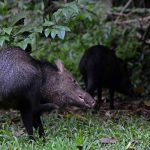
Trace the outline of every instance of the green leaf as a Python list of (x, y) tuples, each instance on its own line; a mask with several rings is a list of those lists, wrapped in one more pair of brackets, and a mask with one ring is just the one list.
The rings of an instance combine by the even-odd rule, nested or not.
[(7, 36), (0, 36), (0, 46), (2, 46), (5, 41), (9, 41), (9, 37)]
[(56, 25), (55, 28), (61, 30), (67, 31), (71, 31), (70, 28), (69, 28), (66, 26), (58, 25), (60, 26)]
[(48, 28), (46, 29), (45, 30), (45, 36), (48, 37), (51, 31), (52, 30)]
[(13, 28), (11, 27), (7, 27), (9, 28), (3, 28), (3, 31), (9, 35), (10, 35), (11, 32)]
[(45, 20), (45, 23), (44, 21), (43, 26), (51, 26), (55, 25), (55, 23), (51, 21)]
[(62, 9), (61, 8), (59, 9), (55, 12), (54, 12), (52, 17), (54, 21), (55, 20), (57, 23), (61, 18), (62, 20), (62, 14), (61, 16), (62, 12)]
[(22, 11), (13, 16), (12, 14), (10, 22), (13, 26), (14, 25), (20, 20), (26, 17), (27, 16), (27, 12), (24, 12)]
[(17, 46), (25, 50), (27, 46), (27, 43), (23, 42), (21, 42), (17, 44)]
[(58, 25), (57, 25), (53, 27), (57, 30), (65, 30), (64, 26)]
[(3, 46), (3, 44), (5, 40), (1, 38), (0, 39), (0, 46)]
[(61, 26), (60, 24), (60, 26), (56, 25), (55, 27), (54, 25), (54, 28), (50, 30), (48, 30), (47, 28), (46, 33), (48, 36), (51, 31), (51, 37), (54, 39), (56, 36), (57, 34), (60, 39), (64, 39), (66, 31), (70, 31), (70, 29), (69, 28), (65, 26)]
[(18, 43), (17, 46), (18, 46), (23, 49), (25, 50), (29, 42), (30, 44), (31, 42), (30, 38), (26, 38), (26, 39)]
[(56, 35), (57, 33), (58, 35), (58, 31), (55, 29), (54, 28), (51, 32), (51, 37), (54, 39)]
[(60, 39), (64, 39), (65, 35), (65, 31), (63, 30), (58, 32), (58, 36)]
[(64, 9), (63, 8), (62, 13), (65, 17), (67, 17), (67, 13), (68, 11)]
[(33, 33), (29, 35), (30, 42), (29, 40), (28, 43), (32, 44), (32, 45), (36, 43), (36, 33)]
[(64, 27), (65, 31), (71, 31), (69, 27), (65, 26)]
[(16, 32), (15, 36), (16, 35), (26, 32), (31, 32), (32, 33), (34, 29), (34, 27), (29, 25), (25, 26), (21, 26), (23, 27), (17, 32)]
[(35, 27), (34, 30), (36, 32), (42, 33), (43, 29), (43, 27), (41, 26), (37, 27)]
[(74, 10), (75, 13), (78, 13), (79, 11), (79, 9), (77, 5), (73, 2), (71, 3), (69, 3), (69, 7)]

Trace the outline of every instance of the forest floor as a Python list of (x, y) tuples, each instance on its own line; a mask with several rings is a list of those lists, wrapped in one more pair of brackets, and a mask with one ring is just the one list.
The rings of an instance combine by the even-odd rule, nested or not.
[[(50, 114), (43, 114), (42, 118), (45, 129), (46, 134), (46, 138), (45, 143), (41, 139), (37, 138), (36, 142), (29, 144), (28, 139), (20, 118), (20, 114), (16, 111), (0, 111), (0, 146), (0, 150), (10, 150), (14, 149), (21, 150), (31, 149), (58, 150), (101, 150), (99, 149), (106, 150), (150, 150), (150, 106), (148, 101), (138, 100), (134, 100), (129, 99), (123, 100), (120, 98), (115, 98), (115, 110), (109, 110), (109, 102), (104, 102), (99, 112), (97, 113), (92, 113), (92, 111), (83, 111), (80, 109), (75, 108), (69, 109), (63, 113), (54, 112)], [(37, 133), (34, 134), (37, 136)]]

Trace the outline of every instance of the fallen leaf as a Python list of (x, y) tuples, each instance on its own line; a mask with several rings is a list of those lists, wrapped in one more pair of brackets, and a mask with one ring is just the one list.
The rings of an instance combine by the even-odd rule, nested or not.
[(109, 117), (113, 116), (112, 115), (111, 111), (106, 111), (105, 116)]
[(144, 104), (146, 107), (150, 107), (150, 100), (144, 100)]
[(17, 131), (16, 130), (15, 135), (17, 137), (21, 137), (19, 136), (25, 135), (25, 133), (24, 129), (21, 129)]
[(105, 138), (101, 138), (100, 140), (102, 144), (115, 144), (117, 140), (115, 139), (117, 138), (111, 137), (103, 137)]
[(126, 149), (127, 150), (135, 150), (135, 148), (131, 148), (133, 147)]
[(134, 92), (138, 94), (140, 94), (144, 92), (145, 90), (143, 86), (138, 86), (140, 87), (134, 88)]
[(114, 111), (106, 111), (105, 116), (111, 118), (115, 118), (116, 116), (116, 112)]
[(84, 121), (88, 119), (79, 114), (67, 113), (69, 114), (65, 114), (63, 117), (68, 119), (72, 118), (76, 118), (78, 120)]
[(130, 141), (126, 147), (126, 150), (134, 150), (136, 149), (132, 147), (136, 145), (139, 143), (137, 140), (132, 140), (134, 141)]

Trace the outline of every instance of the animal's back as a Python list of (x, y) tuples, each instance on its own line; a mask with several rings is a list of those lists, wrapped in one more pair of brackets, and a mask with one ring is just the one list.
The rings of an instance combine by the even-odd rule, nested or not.
[(110, 71), (109, 65), (110, 67), (110, 63), (111, 63), (111, 67), (115, 61), (113, 60), (117, 58), (116, 57), (114, 53), (115, 52), (106, 47), (101, 45), (96, 45), (94, 46), (93, 46), (86, 50), (82, 58), (81, 59), (79, 66), (80, 70), (82, 74), (86, 72), (86, 73), (88, 72), (92, 72), (97, 74), (98, 76), (99, 72), (101, 75), (103, 72), (107, 72), (107, 69), (108, 67)]
[(35, 77), (36, 79), (39, 73), (39, 72), (36, 66), (37, 62), (24, 51), (18, 48), (8, 48), (0, 51), (0, 95), (4, 96), (9, 94), (10, 93), (16, 92), (16, 90), (21, 90), (22, 88), (30, 86)]
[(99, 84), (105, 87), (108, 87), (111, 82), (114, 78), (118, 78), (119, 74), (117, 67), (119, 67), (119, 61), (120, 61), (116, 56), (113, 50), (112, 50), (105, 46), (99, 45), (95, 45), (86, 50), (82, 58), (81, 59), (79, 66), (80, 71), (83, 76), (83, 80), (84, 79), (86, 83), (88, 79), (89, 80), (88, 82), (92, 81), (95, 85), (99, 86)]

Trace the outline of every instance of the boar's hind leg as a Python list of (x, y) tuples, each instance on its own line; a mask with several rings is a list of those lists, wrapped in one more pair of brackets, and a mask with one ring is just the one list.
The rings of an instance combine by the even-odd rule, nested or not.
[(33, 118), (32, 109), (30, 108), (22, 108), (24, 109), (20, 109), (21, 115), (23, 122), (24, 125), (26, 129), (30, 139), (33, 140), (35, 140), (33, 134)]
[(101, 100), (102, 94), (102, 88), (98, 88), (97, 91), (98, 96), (97, 99), (95, 107), (95, 109), (97, 112), (100, 108), (101, 102), (102, 104), (102, 98)]
[(93, 79), (89, 79), (88, 77), (88, 82), (86, 84), (87, 92), (93, 97), (94, 97), (94, 93), (95, 89), (96, 89), (94, 84), (92, 80)]

